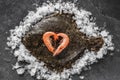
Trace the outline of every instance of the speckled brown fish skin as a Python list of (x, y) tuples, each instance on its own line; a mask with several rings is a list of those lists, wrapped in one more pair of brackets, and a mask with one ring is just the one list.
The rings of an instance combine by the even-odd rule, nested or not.
[[(31, 54), (35, 56), (35, 57), (41, 61), (43, 61), (47, 67), (51, 70), (55, 70), (59, 72), (60, 72), (65, 68), (70, 68), (72, 64), (74, 64), (75, 61), (84, 54), (84, 50), (86, 49), (90, 50), (97, 51), (101, 48), (104, 42), (102, 38), (100, 37), (95, 38), (95, 37), (88, 38), (85, 34), (79, 31), (75, 22), (72, 18), (75, 15), (65, 14), (53, 14), (41, 20), (35, 24), (33, 28), (23, 37), (22, 41), (26, 48), (30, 51), (31, 51)], [(43, 34), (48, 31), (51, 31), (57, 33), (64, 33), (68, 35), (70, 39), (70, 43), (69, 44), (60, 54), (60, 55), (53, 57), (51, 53), (44, 44), (43, 40), (42, 39)], [(58, 47), (59, 44), (58, 44), (60, 40), (59, 39), (56, 43)], [(51, 40), (53, 39), (51, 36)]]

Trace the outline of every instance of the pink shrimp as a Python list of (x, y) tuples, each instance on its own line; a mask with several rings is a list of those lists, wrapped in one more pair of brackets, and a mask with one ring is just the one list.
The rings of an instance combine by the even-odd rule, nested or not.
[(48, 49), (49, 51), (53, 53), (54, 51), (54, 49), (51, 43), (50, 38), (52, 36), (54, 36), (54, 40), (57, 40), (57, 34), (53, 32), (45, 32), (47, 33), (43, 34), (43, 39), (44, 43)]
[(60, 53), (68, 46), (69, 42), (69, 38), (66, 34), (62, 33), (60, 33), (56, 35), (59, 36), (63, 38), (61, 43), (55, 51), (53, 55), (54, 56), (58, 55)]
[[(43, 34), (43, 39), (44, 43), (48, 49), (49, 51), (53, 53), (53, 56), (55, 56), (61, 53), (63, 50), (64, 49), (68, 46), (69, 42), (69, 38), (66, 34), (62, 33), (57, 34), (53, 32), (45, 32), (47, 33)], [(59, 36), (63, 38), (61, 43), (55, 51), (55, 49), (52, 45), (50, 39), (51, 36), (53, 36), (55, 41), (59, 38)]]

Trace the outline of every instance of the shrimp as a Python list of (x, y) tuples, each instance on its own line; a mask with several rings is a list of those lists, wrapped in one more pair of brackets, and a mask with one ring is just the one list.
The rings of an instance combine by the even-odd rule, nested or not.
[(47, 33), (43, 34), (43, 39), (44, 43), (50, 52), (54, 53), (54, 49), (55, 50), (51, 43), (50, 38), (52, 35), (54, 38), (54, 40), (57, 40), (58, 38), (56, 33), (52, 32), (45, 32)]
[(58, 55), (60, 53), (68, 46), (69, 42), (69, 38), (66, 34), (62, 33), (60, 33), (56, 35), (59, 36), (63, 38), (61, 43), (55, 51), (53, 55), (54, 56)]
[[(49, 51), (53, 53), (53, 56), (55, 56), (59, 54), (68, 46), (69, 42), (69, 38), (66, 34), (62, 33), (59, 33), (57, 34), (53, 32), (47, 32), (43, 34), (43, 39), (44, 43), (48, 49)], [(59, 37), (62, 37), (63, 38), (60, 44), (56, 50), (55, 49), (52, 45), (50, 39), (51, 36), (53, 36), (55, 41), (59, 39)]]

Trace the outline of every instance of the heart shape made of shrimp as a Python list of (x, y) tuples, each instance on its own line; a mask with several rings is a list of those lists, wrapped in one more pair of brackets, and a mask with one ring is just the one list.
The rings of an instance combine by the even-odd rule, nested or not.
[[(53, 56), (55, 56), (59, 54), (68, 46), (69, 42), (69, 38), (66, 34), (62, 33), (59, 33), (57, 34), (53, 32), (47, 32), (43, 34), (43, 41), (46, 46), (47, 47), (49, 51), (53, 53)], [(52, 45), (50, 38), (52, 35), (54, 39), (54, 41), (56, 41), (60, 38), (58, 37), (62, 37), (62, 41), (61, 39), (60, 44), (57, 48), (56, 50)]]

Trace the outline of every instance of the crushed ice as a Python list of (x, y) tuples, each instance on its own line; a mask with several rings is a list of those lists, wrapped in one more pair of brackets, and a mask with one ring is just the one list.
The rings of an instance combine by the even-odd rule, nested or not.
[[(23, 22), (20, 22), (20, 25), (15, 27), (15, 29), (10, 30), (10, 37), (6, 38), (8, 39), (7, 45), (13, 50), (14, 50), (14, 55), (17, 59), (17, 61), (15, 65), (13, 67), (14, 70), (15, 68), (18, 74), (23, 74), (26, 70), (32, 76), (36, 76), (37, 79), (42, 79), (44, 78), (48, 80), (62, 80), (67, 79), (71, 80), (71, 75), (74, 74), (80, 74), (83, 68), (87, 65), (93, 64), (98, 59), (100, 59), (104, 56), (102, 55), (106, 55), (108, 50), (114, 50), (114, 46), (112, 42), (112, 36), (105, 30), (98, 29), (100, 28), (96, 26), (95, 22), (91, 22), (89, 19), (89, 17), (92, 13), (87, 11), (83, 9), (79, 9), (74, 5), (76, 4), (68, 2), (66, 3), (59, 3), (51, 4), (53, 3), (45, 4), (44, 4), (40, 7), (38, 7), (36, 12), (32, 11), (29, 11), (29, 14), (25, 17)], [(38, 62), (38, 60), (33, 56), (30, 53), (21, 42), (21, 39), (25, 34), (27, 30), (28, 32), (32, 24), (33, 23), (41, 19), (47, 15), (52, 13), (55, 12), (57, 13), (62, 11), (65, 13), (70, 13), (70, 14), (74, 13), (75, 15), (76, 16), (72, 18), (76, 20), (77, 26), (79, 28), (81, 28), (80, 31), (87, 34), (88, 38), (90, 36), (102, 36), (102, 37), (104, 40), (104, 44), (102, 48), (96, 53), (98, 53), (96, 56), (95, 52), (91, 51), (85, 50), (83, 57), (82, 57), (77, 60), (76, 61), (74, 65), (72, 65), (72, 68), (68, 69), (64, 69), (64, 70), (61, 74), (59, 73), (48, 70), (47, 67), (45, 67), (43, 62)], [(26, 64), (22, 65), (18, 62), (23, 61), (24, 61), (30, 64)], [(80, 78), (84, 78), (83, 76), (81, 77), (80, 75)]]

